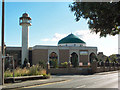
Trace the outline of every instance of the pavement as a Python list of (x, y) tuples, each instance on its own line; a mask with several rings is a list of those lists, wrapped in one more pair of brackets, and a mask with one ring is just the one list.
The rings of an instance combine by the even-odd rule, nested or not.
[(11, 89), (16, 89), (14, 88), (18, 89), (16, 88), (26, 87), (30, 86), (43, 84), (47, 83), (58, 82), (67, 80), (64, 78), (48, 78), (50, 79), (46, 79), (34, 80), (30, 80), (22, 82), (14, 83), (5, 84), (2, 86), (0, 86), (1, 89), (2, 87), (2, 90)]
[[(66, 77), (66, 75), (52, 75), (51, 78), (47, 79), (33, 80), (23, 81), (25, 82), (11, 83), (5, 84), (2, 86), (0, 86), (0, 89), (4, 90), (8, 89), (6, 90), (11, 89), (19, 89), (20, 88), (33, 86), (38, 85), (43, 85), (49, 83), (55, 83), (56, 82), (57, 83), (66, 81), (70, 80), (70, 77)], [(96, 75), (106, 75), (107, 74), (118, 73), (118, 71), (113, 71), (109, 72), (105, 72), (93, 74)], [(84, 78), (84, 75), (78, 75), (81, 76), (83, 76)], [(89, 76), (91, 75), (86, 75), (85, 76)], [(75, 76), (73, 75), (72, 75), (70, 76)]]

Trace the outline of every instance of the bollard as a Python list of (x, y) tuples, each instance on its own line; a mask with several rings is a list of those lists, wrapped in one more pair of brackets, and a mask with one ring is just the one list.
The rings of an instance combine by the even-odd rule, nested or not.
[(29, 69), (30, 68), (30, 64), (29, 61), (26, 65), (26, 68)]
[(71, 62), (69, 60), (68, 64), (68, 68), (72, 67), (71, 66)]

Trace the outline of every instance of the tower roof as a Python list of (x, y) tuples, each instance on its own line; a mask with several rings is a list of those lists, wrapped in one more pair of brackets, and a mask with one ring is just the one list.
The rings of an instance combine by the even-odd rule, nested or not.
[(80, 43), (85, 44), (85, 42), (73, 34), (72, 33), (70, 34), (64, 38), (59, 41), (58, 44), (73, 43)]
[(29, 19), (27, 20), (31, 20), (31, 19), (27, 13), (25, 13), (27, 12), (23, 13), (22, 17), (20, 17), (20, 20), (24, 18)]
[(25, 11), (25, 14), (24, 12), (22, 16), (24, 17), (28, 17), (29, 16)]

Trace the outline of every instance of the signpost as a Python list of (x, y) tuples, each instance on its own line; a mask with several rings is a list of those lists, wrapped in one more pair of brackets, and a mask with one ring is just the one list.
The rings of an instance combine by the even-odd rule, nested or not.
[(1, 47), (0, 48), (0, 85), (2, 85), (2, 58)]
[(1, 50), (0, 55), (1, 53), (0, 64), (0, 84), (3, 85), (4, 85), (4, 58), (3, 57), (5, 56), (4, 47), (4, 0), (2, 0), (2, 36), (1, 34), (2, 38), (1, 42), (2, 40), (1, 45)]

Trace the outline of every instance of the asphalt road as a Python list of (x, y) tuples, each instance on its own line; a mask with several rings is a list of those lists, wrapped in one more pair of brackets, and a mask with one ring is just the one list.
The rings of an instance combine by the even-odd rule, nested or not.
[(113, 72), (115, 73), (103, 74), (105, 73), (90, 75), (62, 75), (52, 76), (52, 78), (63, 78), (67, 79), (65, 81), (57, 82), (50, 83), (39, 85), (26, 87), (22, 88), (22, 90), (26, 88), (118, 88), (118, 82), (119, 80), (120, 81), (119, 79), (118, 81), (118, 77), (120, 78), (120, 74), (117, 73), (119, 72)]

